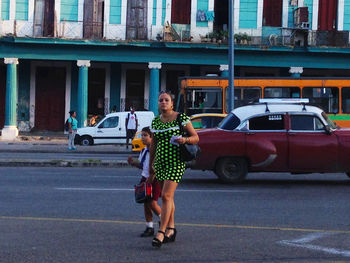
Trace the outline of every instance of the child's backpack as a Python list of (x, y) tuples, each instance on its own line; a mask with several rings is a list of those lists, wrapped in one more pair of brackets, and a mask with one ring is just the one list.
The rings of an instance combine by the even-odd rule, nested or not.
[(71, 118), (68, 118), (65, 123), (65, 124), (64, 128), (65, 126), (65, 131), (69, 131), (69, 122), (67, 121)]

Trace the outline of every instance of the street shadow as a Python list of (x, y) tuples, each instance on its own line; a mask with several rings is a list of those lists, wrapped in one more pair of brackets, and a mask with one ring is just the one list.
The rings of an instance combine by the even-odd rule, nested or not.
[(247, 178), (244, 181), (235, 183), (225, 183), (219, 180), (214, 173), (212, 177), (210, 177), (207, 174), (204, 176), (197, 175), (199, 176), (192, 175), (189, 177), (184, 176), (182, 183), (188, 186), (194, 185), (199, 186), (209, 186), (207, 185), (216, 186), (222, 186), (224, 185), (234, 187), (242, 186), (249, 187), (260, 187), (264, 186), (269, 187), (290, 188), (296, 186), (339, 186), (343, 187), (346, 186), (350, 186), (350, 179), (344, 174), (334, 174), (334, 178), (331, 174), (312, 174), (294, 175), (286, 173), (287, 174), (279, 174), (281, 173), (275, 175), (271, 173), (266, 174), (262, 173), (255, 173), (253, 174), (248, 174)]

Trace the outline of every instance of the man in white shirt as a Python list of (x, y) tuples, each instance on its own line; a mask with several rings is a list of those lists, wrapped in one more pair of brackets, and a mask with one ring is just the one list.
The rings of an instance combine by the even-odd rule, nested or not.
[(138, 120), (134, 110), (135, 109), (131, 108), (131, 112), (127, 114), (126, 121), (125, 119), (126, 135), (126, 147), (128, 150), (129, 143), (129, 139), (133, 139), (136, 133), (138, 124)]

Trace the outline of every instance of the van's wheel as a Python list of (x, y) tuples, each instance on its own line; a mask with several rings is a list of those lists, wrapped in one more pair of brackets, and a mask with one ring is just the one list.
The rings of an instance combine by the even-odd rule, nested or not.
[(245, 159), (241, 158), (227, 157), (228, 158), (223, 158), (218, 161), (216, 165), (215, 172), (215, 173), (221, 181), (225, 182), (226, 183), (232, 183), (239, 182), (244, 180), (247, 174), (248, 169), (247, 166), (247, 162)]
[(82, 136), (80, 142), (81, 145), (86, 146), (93, 145), (93, 139), (89, 136)]

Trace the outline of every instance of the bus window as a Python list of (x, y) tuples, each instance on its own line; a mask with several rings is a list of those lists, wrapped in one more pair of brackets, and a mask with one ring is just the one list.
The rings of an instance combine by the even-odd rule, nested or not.
[[(234, 94), (235, 95), (234, 108), (235, 108), (250, 104), (250, 103), (257, 102), (260, 97), (261, 99), (261, 88), (259, 87), (235, 87)], [(225, 93), (225, 107), (226, 112), (229, 112), (229, 108), (228, 110), (229, 105), (228, 100), (229, 96), (228, 94), (229, 90), (230, 89), (226, 88)]]
[(300, 88), (298, 87), (265, 87), (264, 90), (264, 98), (300, 98)]
[(343, 87), (342, 90), (342, 113), (350, 113), (350, 87)]
[(339, 105), (339, 95), (338, 88), (336, 87), (305, 87), (303, 90), (303, 97), (305, 98), (309, 98), (310, 104), (316, 105), (317, 106), (321, 108), (327, 113), (334, 113), (332, 114), (338, 113)]
[(221, 87), (217, 88), (212, 87), (212, 88), (208, 87), (202, 88), (194, 88), (188, 87), (185, 91), (185, 106), (186, 110), (185, 112), (189, 115), (200, 113), (223, 113), (223, 108), (222, 89)]

